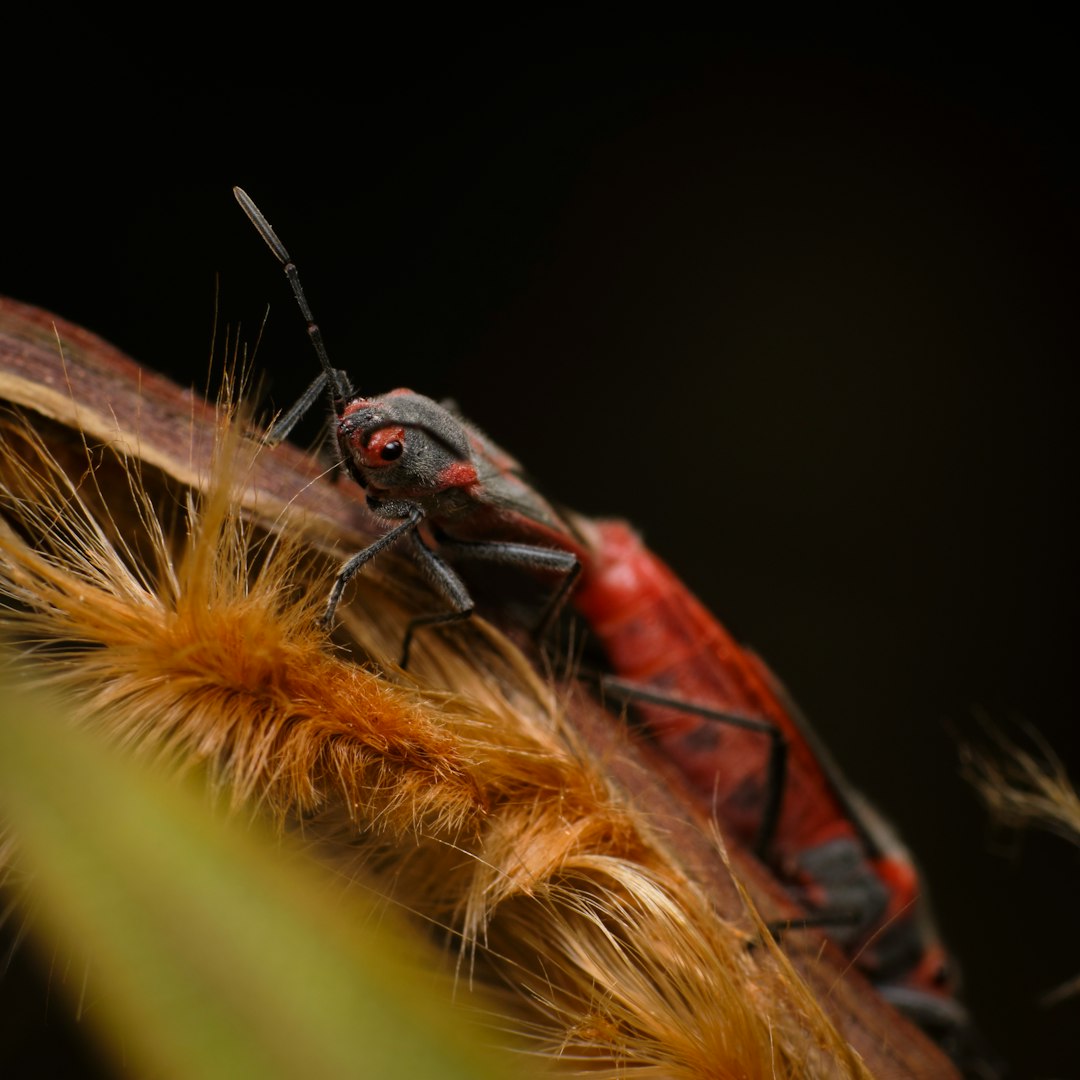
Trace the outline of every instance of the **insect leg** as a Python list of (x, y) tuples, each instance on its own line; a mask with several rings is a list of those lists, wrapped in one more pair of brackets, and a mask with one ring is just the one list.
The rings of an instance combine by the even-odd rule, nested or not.
[(863, 920), (861, 912), (845, 911), (817, 913), (765, 923), (765, 928), (773, 939), (779, 941), (784, 933), (809, 929), (827, 929), (839, 926), (860, 926)]
[(331, 590), (321, 622), (324, 627), (330, 625), (345, 588), (353, 576), (362, 569), (364, 565), (416, 527), (424, 516), (420, 508), (412, 508), (407, 518), (367, 547), (350, 558), (341, 568)]
[(542, 642), (555, 622), (574, 587), (582, 571), (582, 564), (574, 557), (571, 565), (565, 571), (565, 575), (558, 588), (550, 600), (544, 613), (537, 625), (535, 633), (538, 639)]
[(440, 547), (456, 559), (481, 560), (506, 565), (518, 566), (529, 570), (555, 572), (564, 576), (547, 605), (535, 631), (537, 638), (544, 637), (562, 608), (581, 572), (581, 563), (573, 553), (559, 549), (506, 542), (470, 542), (447, 540)]
[(310, 409), (326, 388), (328, 376), (325, 370), (317, 376), (294, 405), (276, 421), (263, 438), (263, 443), (273, 448), (287, 437), (299, 421)]
[(754, 847), (755, 854), (763, 860), (774, 836), (780, 813), (787, 776), (788, 742), (780, 728), (771, 722), (722, 711), (652, 690), (642, 685), (601, 674), (591, 674), (582, 672), (582, 676), (597, 684), (605, 696), (616, 698), (626, 704), (641, 703), (654, 705), (700, 717), (705, 720), (759, 733), (768, 738), (771, 744), (766, 775), (764, 808)]
[(428, 547), (418, 533), (413, 532), (411, 538), (415, 555), (440, 593), (453, 607), (450, 611), (414, 618), (408, 624), (403, 643), (400, 665), (403, 669), (407, 668), (412, 640), (416, 631), (422, 627), (462, 621), (470, 617), (475, 609), (475, 604), (461, 579), (442, 558)]

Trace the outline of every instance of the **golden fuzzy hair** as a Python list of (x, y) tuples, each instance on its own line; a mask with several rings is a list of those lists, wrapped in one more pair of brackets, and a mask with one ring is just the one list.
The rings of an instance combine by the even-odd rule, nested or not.
[[(468, 979), (500, 991), (506, 1022), (559, 1070), (576, 1075), (655, 1077), (865, 1077), (869, 1070), (746, 904), (725, 915), (652, 814), (611, 777), (616, 741), (605, 752), (582, 733), (580, 712), (611, 729), (618, 726), (574, 691), (541, 676), (516, 646), (483, 622), (419, 638), (412, 672), (402, 673), (394, 662), (410, 612), (430, 609), (430, 596), (408, 563), (389, 554), (363, 573), (332, 641), (316, 624), (335, 566), (327, 552), (356, 550), (355, 534), (312, 525), (299, 506), (257, 499), (257, 473), (271, 453), (244, 437), (231, 409), (221, 408), (208, 465), (182, 484), (125, 445), (103, 445), (46, 419), (9, 412), (0, 431), (0, 589), (7, 598), (2, 621), (20, 671), (66, 694), (82, 723), (178, 774), (195, 774), (229, 812), (266, 815), (351, 879), (360, 877), (446, 944)], [(888, 1022), (869, 1041), (884, 1075), (908, 1075), (901, 1050), (889, 1048)], [(724, 876), (719, 838), (714, 838), (714, 862)], [(932, 1053), (934, 1076), (952, 1074)], [(900, 1025), (897, 1047), (912, 1036)]]

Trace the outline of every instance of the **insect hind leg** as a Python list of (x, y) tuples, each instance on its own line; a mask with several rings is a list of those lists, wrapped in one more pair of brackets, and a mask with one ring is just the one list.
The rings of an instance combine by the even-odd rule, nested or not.
[[(819, 912), (772, 921), (765, 923), (764, 929), (775, 941), (780, 942), (784, 934), (804, 930), (819, 929), (827, 931), (831, 929), (860, 926), (864, 920), (861, 912), (848, 910)], [(751, 941), (749, 946), (753, 947), (756, 943)]]
[(562, 579), (547, 604), (534, 632), (541, 641), (545, 637), (565, 603), (581, 572), (581, 563), (572, 552), (560, 549), (508, 542), (472, 542), (445, 540), (440, 547), (456, 560), (478, 560), (536, 571), (562, 574)]
[(439, 593), (452, 606), (449, 611), (414, 618), (407, 626), (400, 665), (407, 668), (412, 642), (416, 632), (425, 627), (463, 621), (471, 617), (475, 610), (475, 603), (464, 583), (442, 556), (447, 556), (455, 561), (464, 560), (482, 561), (532, 570), (561, 573), (564, 578), (546, 609), (537, 632), (545, 633), (564, 602), (580, 573), (580, 563), (572, 553), (558, 549), (508, 542), (471, 542), (439, 537), (439, 552), (433, 551), (415, 530), (410, 537), (417, 560)]
[[(810, 912), (793, 919), (781, 920), (765, 928), (777, 940), (784, 932), (819, 928), (844, 947), (846, 940), (857, 941), (883, 917), (889, 899), (883, 883), (866, 867), (857, 841), (851, 838), (839, 838), (802, 853), (798, 866), (812, 881), (827, 888), (825, 907), (819, 907), (792, 882), (785, 882), (799, 905), (810, 905)], [(701, 718), (705, 723), (717, 723), (758, 733), (770, 740), (770, 751), (766, 767), (762, 811), (752, 850), (763, 862), (771, 863), (770, 856), (779, 823), (788, 776), (788, 739), (780, 727), (766, 720), (725, 712), (608, 675), (595, 674), (587, 676), (607, 698), (659, 707)]]
[(776, 725), (768, 721), (723, 711), (653, 690), (649, 687), (603, 674), (582, 672), (581, 676), (596, 684), (604, 696), (630, 704), (652, 705), (698, 717), (707, 722), (722, 724), (761, 734), (770, 741), (770, 749), (766, 771), (763, 806), (760, 823), (753, 847), (754, 853), (764, 861), (777, 829), (787, 780), (788, 742), (782, 730)]

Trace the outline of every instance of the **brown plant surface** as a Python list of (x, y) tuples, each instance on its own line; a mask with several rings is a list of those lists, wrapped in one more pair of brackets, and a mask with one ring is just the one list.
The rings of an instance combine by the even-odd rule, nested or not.
[[(650, 817), (581, 737), (570, 701), (501, 633), (478, 620), (451, 633), (425, 633), (410, 673), (394, 663), (409, 613), (431, 605), (410, 564), (389, 554), (362, 575), (331, 643), (315, 622), (333, 575), (327, 552), (348, 553), (364, 523), (352, 509), (351, 526), (313, 523), (299, 490), (293, 503), (268, 494), (266, 451), (244, 435), (231, 407), (217, 410), (212, 452), (191, 455), (191, 482), (181, 483), (131, 451), (141, 440), (111, 441), (11, 411), (0, 429), (0, 588), (6, 600), (2, 623), (21, 677), (61, 690), (75, 706), (79, 720), (174, 774), (200, 776), (214, 800), (230, 813), (267, 815), (352, 880), (362, 880), (445, 944), (462, 982), (496, 988), (506, 1008), (498, 1023), (525, 1035), (538, 1053), (575, 1075), (659, 1077), (867, 1077), (867, 1068), (758, 919), (745, 893), (737, 919), (721, 912)], [(898, 1059), (880, 1032), (872, 1042), (885, 1066)], [(918, 1037), (897, 1020), (896, 1045)], [(952, 1075), (928, 1050), (933, 1075)]]

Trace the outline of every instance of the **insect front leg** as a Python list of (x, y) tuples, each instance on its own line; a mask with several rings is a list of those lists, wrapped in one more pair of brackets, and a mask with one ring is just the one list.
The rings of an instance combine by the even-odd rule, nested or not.
[(276, 446), (286, 438), (323, 393), (327, 385), (327, 373), (321, 372), (288, 411), (279, 417), (270, 429), (263, 437), (263, 443), (270, 447)]
[(405, 519), (388, 532), (345, 562), (339, 571), (331, 590), (321, 622), (324, 627), (331, 624), (345, 588), (349, 581), (371, 560), (418, 526), (424, 517), (423, 510), (414, 506), (408, 506)]
[[(318, 374), (298, 400), (283, 414), (276, 420), (270, 429), (262, 438), (262, 442), (269, 447), (274, 447), (287, 438), (299, 422), (311, 409), (330, 384), (331, 375), (338, 377), (332, 386), (344, 389), (348, 393), (352, 393), (351, 385), (345, 372), (338, 369), (331, 369)], [(337, 410), (337, 399), (334, 397), (335, 411)]]

